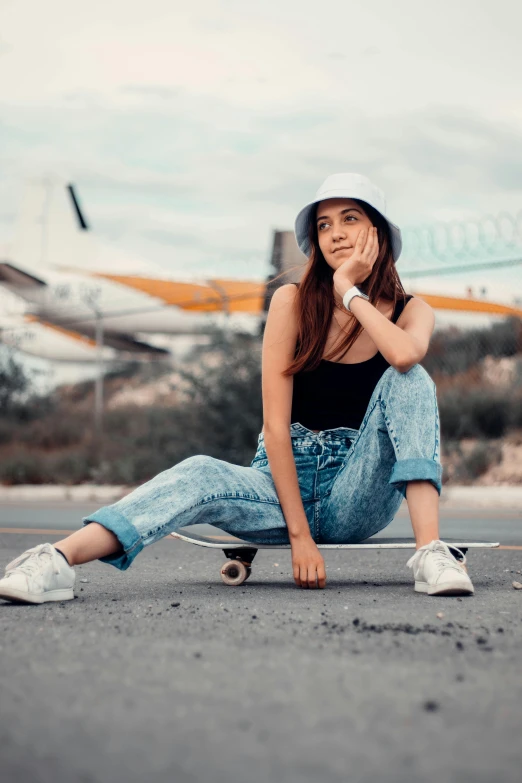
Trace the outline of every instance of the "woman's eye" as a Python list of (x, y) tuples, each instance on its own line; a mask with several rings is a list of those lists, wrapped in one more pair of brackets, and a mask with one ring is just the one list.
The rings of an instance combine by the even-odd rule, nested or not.
[[(356, 220), (356, 217), (352, 215), (348, 215), (347, 214), (346, 219), (351, 219)], [(323, 225), (327, 225), (326, 223), (322, 223), (318, 225), (318, 230), (320, 231)]]

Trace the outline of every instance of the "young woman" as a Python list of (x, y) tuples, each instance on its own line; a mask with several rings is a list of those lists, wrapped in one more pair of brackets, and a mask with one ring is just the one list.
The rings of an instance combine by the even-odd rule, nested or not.
[(423, 300), (405, 294), (395, 266), (402, 247), (400, 229), (386, 217), (385, 195), (363, 175), (348, 173), (330, 175), (295, 220), (297, 245), (310, 258), (300, 284), (281, 285), (272, 297), (264, 332), (262, 358), (263, 427), (251, 466), (243, 467), (203, 455), (193, 456), (164, 471), (117, 502), (104, 507), (83, 520), (84, 527), (54, 545), (46, 543), (27, 550), (6, 567), (6, 575), (0, 582), (1, 599), (31, 603), (72, 599), (75, 575), (73, 566), (98, 559), (125, 571), (142, 549), (182, 526), (207, 522), (253, 543), (290, 543), (295, 584), (306, 589), (326, 586), (325, 563), (316, 543), (358, 542), (378, 532), (390, 523), (406, 497), (417, 549), (407, 564), (414, 572), (415, 590), (433, 595), (463, 595), (474, 593), (462, 553), (456, 550), (459, 561), (439, 538), (438, 507), (442, 484), (442, 467), (439, 460), (440, 428), (435, 384), (419, 362), (425, 357), (434, 326), (434, 312)]

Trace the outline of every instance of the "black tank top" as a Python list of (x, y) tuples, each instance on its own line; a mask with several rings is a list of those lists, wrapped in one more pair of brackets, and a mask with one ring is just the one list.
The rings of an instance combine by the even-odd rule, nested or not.
[[(365, 414), (374, 389), (381, 376), (390, 365), (381, 353), (377, 352), (373, 357), (366, 361), (349, 364), (322, 359), (316, 369), (303, 371), (294, 374), (291, 416), (291, 423), (298, 422), (309, 429), (322, 430), (343, 427), (359, 429)], [(406, 298), (397, 301), (391, 320), (395, 324), (407, 303), (414, 296), (406, 294)]]

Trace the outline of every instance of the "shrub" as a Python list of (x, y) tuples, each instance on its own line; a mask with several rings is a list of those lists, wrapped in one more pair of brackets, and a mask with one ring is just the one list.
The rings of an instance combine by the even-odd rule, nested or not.
[(486, 441), (479, 441), (467, 455), (463, 456), (461, 463), (461, 467), (463, 467), (469, 478), (474, 479), (485, 473), (493, 464), (498, 464), (502, 459), (502, 450), (500, 446), (496, 444), (492, 444)]
[(0, 345), (0, 415), (5, 416), (11, 414), (14, 406), (18, 405), (30, 388), (30, 379), (28, 374), (23, 365), (15, 359), (13, 352), (4, 346)]
[(511, 400), (507, 395), (489, 394), (483, 391), (474, 393), (468, 403), (471, 408), (471, 415), (475, 420), (480, 431), (485, 437), (494, 438), (503, 437), (509, 423), (510, 415), (510, 407)]
[(10, 419), (6, 419), (0, 418), (0, 446), (11, 443), (18, 436), (19, 432), (19, 425), (15, 422)]
[(515, 429), (522, 428), (522, 397), (516, 396), (511, 399), (511, 404), (510, 427)]
[(91, 480), (91, 462), (87, 454), (82, 450), (77, 450), (60, 456), (53, 459), (50, 464), (50, 468), (54, 483), (70, 485), (78, 484)]
[[(248, 465), (253, 457), (262, 423), (261, 371), (261, 339), (247, 335), (224, 335), (217, 330), (209, 344), (196, 346), (180, 370), (189, 391), (175, 407), (156, 404), (146, 407), (135, 405), (105, 411), (102, 445), (93, 440), (93, 381), (57, 391), (43, 398), (31, 398), (32, 402), (12, 401), (10, 417), (0, 416), (0, 446), (2, 450), (0, 480), (6, 483), (31, 483), (96, 481), (102, 483), (139, 484), (191, 456), (202, 453), (239, 465)], [(442, 452), (447, 456), (457, 452), (451, 480), (468, 480), (486, 470), (494, 452), (486, 439), (501, 437), (511, 427), (522, 428), (522, 402), (520, 385), (506, 391), (462, 385), (462, 378), (442, 381), (438, 392)], [(125, 387), (131, 377), (133, 386), (161, 375), (167, 368), (153, 364), (119, 368), (107, 377), (106, 398)], [(482, 439), (470, 455), (458, 454), (461, 439), (470, 437)], [(512, 334), (505, 325), (505, 335), (499, 339), (507, 352)], [(464, 358), (469, 345), (461, 334), (460, 349)], [(15, 442), (22, 444), (22, 453), (13, 455)], [(487, 341), (478, 348), (492, 353)]]
[(432, 376), (435, 372), (445, 375), (454, 375), (465, 371), (489, 355), (495, 357), (512, 356), (522, 351), (522, 320), (515, 316), (510, 316), (489, 327), (464, 330), (453, 327), (435, 332), (432, 336), (428, 352), (421, 363)]
[(36, 456), (22, 452), (12, 457), (2, 459), (0, 463), (0, 482), (8, 485), (29, 484), (43, 484), (52, 482), (55, 480), (50, 463), (40, 456)]
[(62, 414), (49, 416), (38, 420), (20, 429), (19, 435), (20, 441), (33, 447), (48, 450), (65, 448), (80, 443), (92, 429), (92, 421), (90, 417), (76, 413), (70, 413), (66, 415)]
[(465, 437), (481, 437), (494, 438), (501, 437), (512, 422), (514, 414), (513, 400), (509, 393), (503, 393), (493, 392), (488, 389), (473, 390), (467, 393), (459, 389), (453, 389), (440, 396), (438, 401), (441, 427), (441, 437), (460, 440)]

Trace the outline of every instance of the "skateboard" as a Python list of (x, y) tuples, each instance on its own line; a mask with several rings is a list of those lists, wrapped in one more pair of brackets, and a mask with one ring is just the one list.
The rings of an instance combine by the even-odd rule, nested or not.
[[(291, 549), (290, 544), (259, 544), (248, 542), (215, 528), (215, 532), (202, 534), (195, 531), (198, 526), (191, 526), (191, 528), (182, 528), (170, 534), (176, 539), (207, 548), (222, 549), (227, 559), (220, 572), (222, 580), (226, 585), (238, 586), (244, 583), (252, 573), (252, 562), (258, 550), (276, 550)], [(374, 536), (358, 543), (352, 544), (318, 544), (318, 549), (338, 549), (357, 550), (380, 549), (415, 549), (415, 539), (402, 537), (388, 538)], [(499, 542), (479, 542), (444, 538), (445, 543), (451, 547), (457, 547), (464, 554), (471, 548), (495, 548), (500, 546)], [(461, 559), (459, 552), (452, 552), (457, 559)], [(205, 532), (210, 526), (205, 525)]]

